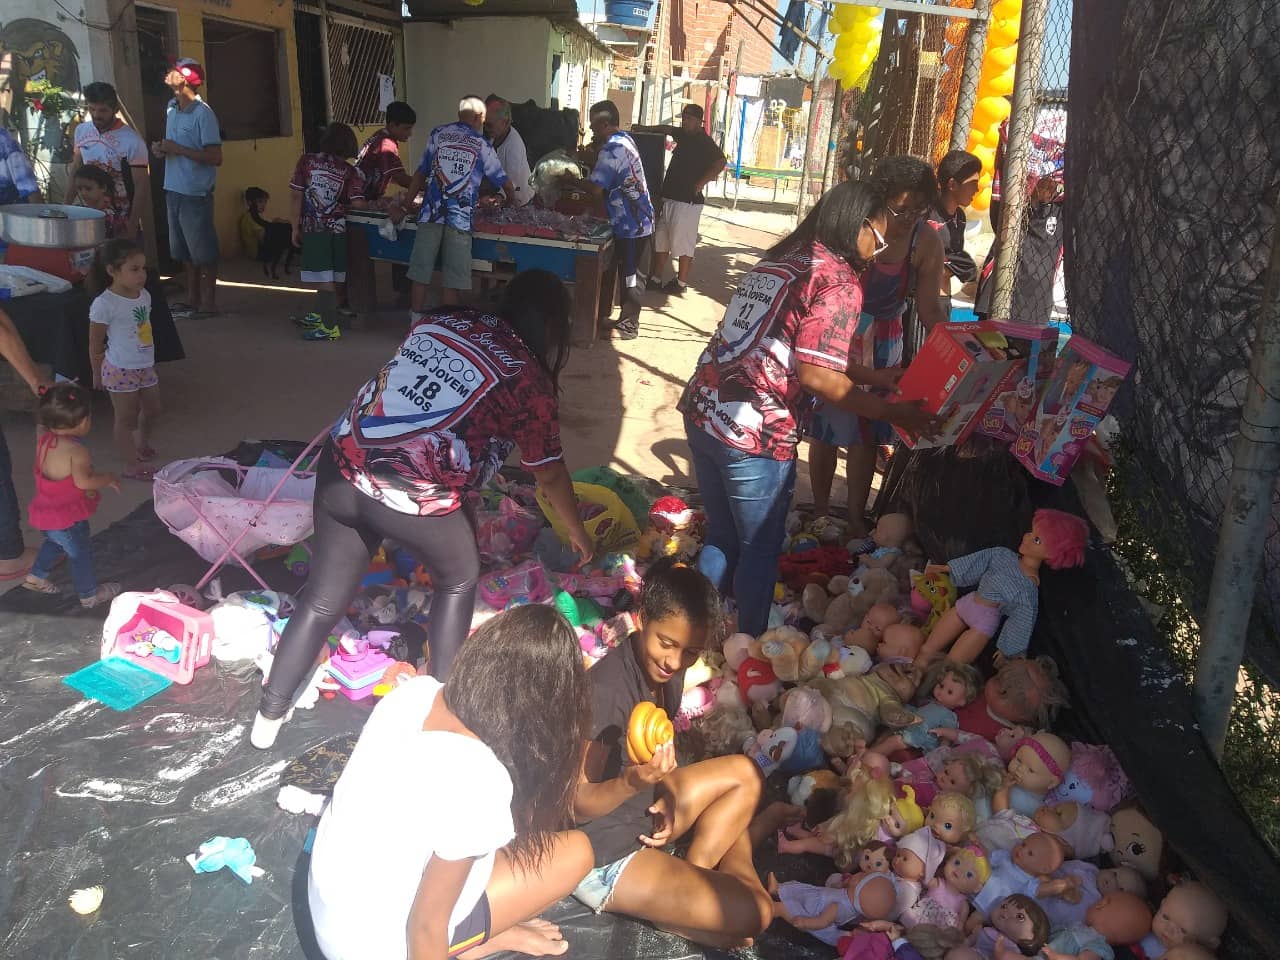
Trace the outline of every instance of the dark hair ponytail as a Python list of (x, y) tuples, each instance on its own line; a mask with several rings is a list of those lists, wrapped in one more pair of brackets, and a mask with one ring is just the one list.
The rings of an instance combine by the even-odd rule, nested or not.
[(534, 269), (520, 272), (507, 284), (497, 314), (512, 326), (551, 379), (555, 392), (559, 393), (559, 375), (568, 361), (571, 335), (569, 294), (561, 280), (549, 271)]
[(96, 294), (107, 290), (112, 282), (109, 270), (119, 269), (134, 254), (145, 254), (144, 250), (133, 240), (118, 238), (106, 241), (98, 246), (89, 276), (89, 281), (92, 291)]
[(863, 270), (868, 264), (859, 256), (857, 245), (859, 236), (866, 221), (883, 214), (886, 210), (885, 193), (880, 186), (864, 181), (850, 181), (840, 183), (823, 195), (818, 202), (792, 233), (769, 249), (764, 256), (775, 259), (811, 246), (817, 241), (846, 260), (857, 270)]
[(706, 646), (710, 649), (719, 649), (721, 645), (724, 620), (720, 595), (708, 578), (694, 567), (670, 557), (664, 557), (652, 564), (645, 574), (638, 600), (638, 610), (646, 623), (674, 616), (685, 618), (692, 626), (704, 628), (707, 632)]
[(91, 415), (91, 398), (88, 390), (76, 384), (60, 383), (46, 389), (40, 396), (37, 405), (37, 417), (41, 425), (50, 430), (67, 430), (75, 427)]

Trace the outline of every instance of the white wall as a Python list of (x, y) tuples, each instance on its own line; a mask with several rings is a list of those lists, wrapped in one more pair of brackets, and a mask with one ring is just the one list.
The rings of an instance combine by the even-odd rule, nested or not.
[(418, 120), (405, 162), (420, 157), (431, 128), (457, 119), (457, 104), (462, 95), (473, 94), (484, 97), (493, 92), (517, 102), (531, 99), (546, 107), (550, 83), (548, 50), (551, 38), (551, 24), (543, 18), (483, 17), (444, 24), (406, 22), (403, 29), (407, 102), (416, 110)]

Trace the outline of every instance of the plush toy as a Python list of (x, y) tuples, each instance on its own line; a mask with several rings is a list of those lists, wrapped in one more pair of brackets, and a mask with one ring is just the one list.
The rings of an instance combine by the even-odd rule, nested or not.
[(778, 765), (777, 771), (787, 776), (804, 773), (826, 767), (826, 756), (821, 746), (820, 735), (816, 729), (805, 728), (797, 730), (794, 746)]
[(841, 778), (835, 773), (828, 769), (815, 769), (815, 770), (794, 776), (788, 781), (787, 792), (789, 801), (796, 806), (804, 806), (815, 792), (824, 790), (838, 792), (841, 788)]
[(947, 610), (954, 606), (957, 595), (956, 587), (949, 574), (939, 571), (924, 573), (910, 571), (909, 576), (911, 586), (910, 603), (912, 611), (923, 619), (922, 629), (928, 634)]
[(808, 638), (801, 632), (793, 628), (785, 626), (767, 631), (760, 637), (759, 646), (761, 657), (768, 660), (777, 679), (786, 682), (795, 682), (808, 679), (817, 675), (817, 670), (808, 675), (803, 675), (801, 670), (802, 656), (809, 644)]
[(775, 700), (781, 690), (781, 684), (777, 678), (769, 661), (752, 657), (743, 661), (737, 672), (737, 686), (746, 705), (766, 705)]
[[(851, 598), (848, 616), (848, 624), (861, 623), (872, 607), (877, 604), (884, 603), (897, 608), (900, 598), (899, 584), (893, 574), (886, 570), (873, 568), (851, 576), (849, 586), (846, 592)], [(828, 610), (828, 618), (832, 618), (832, 613)]]
[(1103, 836), (1103, 850), (1114, 865), (1134, 868), (1147, 881), (1157, 881), (1163, 874), (1165, 844), (1162, 833), (1137, 806), (1129, 804), (1123, 804), (1111, 813), (1109, 833)]
[(693, 529), (699, 518), (698, 512), (689, 507), (684, 500), (673, 495), (668, 495), (659, 498), (654, 502), (648, 513), (649, 522), (653, 529), (663, 534), (672, 534), (686, 532)]
[(816, 540), (809, 550), (788, 552), (779, 558), (779, 579), (790, 589), (799, 593), (807, 583), (814, 582), (811, 578), (818, 574), (824, 583), (833, 576), (848, 575), (853, 569), (855, 563), (844, 548), (839, 546), (816, 546)]
[(756, 763), (766, 778), (776, 771), (791, 755), (795, 750), (799, 736), (798, 732), (791, 728), (783, 727), (776, 730), (764, 729), (746, 739), (742, 745), (741, 751)]
[(640, 537), (636, 549), (636, 559), (646, 562), (664, 557), (673, 557), (681, 561), (691, 560), (697, 553), (701, 545), (694, 537), (684, 532), (667, 533), (651, 528)]
[(814, 677), (821, 675), (834, 678), (860, 675), (867, 672), (872, 666), (871, 659), (867, 652), (857, 647), (850, 648), (840, 641), (821, 636), (822, 627), (817, 627), (814, 631), (811, 641), (801, 658), (801, 676)]
[(1111, 749), (1107, 746), (1073, 742), (1070, 747), (1071, 761), (1063, 782), (1046, 794), (1046, 803), (1070, 801), (1089, 805), (1099, 811), (1108, 812), (1133, 795), (1133, 787)]
[(752, 653), (752, 648), (755, 643), (754, 638), (744, 633), (735, 633), (726, 638), (722, 646), (722, 651), (727, 667), (734, 671), (738, 669), (743, 661), (750, 656), (757, 655)]
[[(913, 695), (920, 680), (920, 670), (907, 664), (880, 664), (863, 676), (823, 677), (810, 681), (808, 685), (818, 690), (832, 707), (833, 721), (825, 748), (834, 756), (848, 756), (854, 753), (856, 740), (870, 741), (879, 725), (881, 710), (887, 706), (899, 710)], [(845, 746), (851, 747), (845, 751), (838, 748)]]
[(783, 693), (779, 701), (781, 712), (780, 724), (787, 727), (816, 730), (818, 734), (824, 733), (830, 728), (832, 720), (832, 711), (830, 706), (818, 691), (809, 687), (795, 687)]

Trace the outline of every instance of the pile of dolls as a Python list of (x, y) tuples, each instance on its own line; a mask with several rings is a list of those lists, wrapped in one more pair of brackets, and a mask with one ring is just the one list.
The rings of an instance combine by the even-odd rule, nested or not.
[[(758, 638), (735, 633), (688, 678), (681, 720), (695, 724), (709, 753), (745, 752), (766, 776), (785, 782), (788, 798), (760, 814), (776, 823), (779, 855), (816, 854), (830, 859), (833, 872), (824, 883), (769, 882), (781, 918), (838, 949), (846, 960), (862, 957), (1112, 959), (1121, 945), (1135, 956), (1189, 960), (1211, 958), (1227, 923), (1227, 910), (1212, 890), (1190, 879), (1170, 880), (1162, 836), (1136, 803), (1131, 784), (1109, 747), (1066, 741), (1050, 728), (1067, 695), (1051, 657), (1027, 657), (1040, 570), (1081, 564), (1088, 528), (1081, 519), (1056, 511), (1039, 511), (1018, 552), (996, 547), (936, 567), (922, 563), (906, 516), (886, 514), (867, 540), (842, 543), (843, 531), (830, 522), (793, 531), (769, 630)], [(993, 674), (985, 680), (972, 664), (990, 643), (998, 650)]]

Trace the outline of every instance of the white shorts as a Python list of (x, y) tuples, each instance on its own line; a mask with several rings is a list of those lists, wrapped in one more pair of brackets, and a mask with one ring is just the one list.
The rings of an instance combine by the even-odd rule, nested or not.
[(698, 239), (698, 229), (700, 216), (704, 205), (687, 203), (664, 198), (660, 219), (656, 227), (654, 239), (654, 248), (659, 251), (668, 252), (678, 257), (693, 257)]

